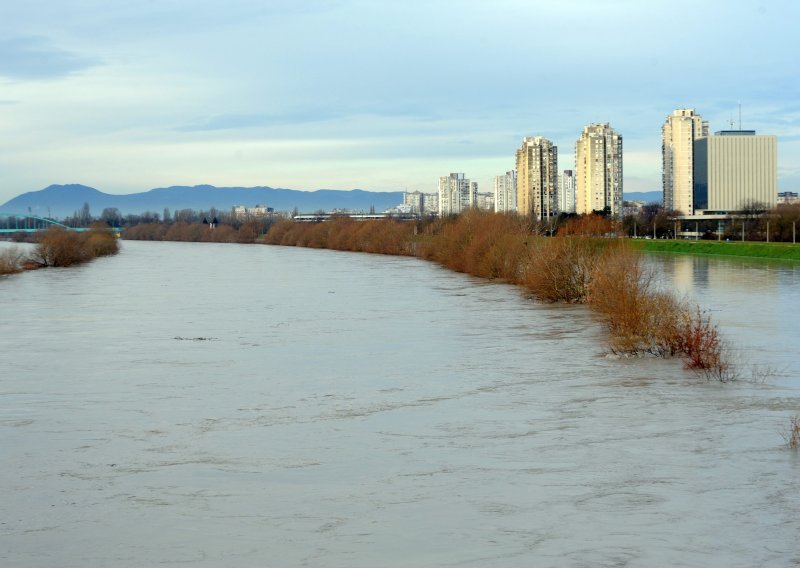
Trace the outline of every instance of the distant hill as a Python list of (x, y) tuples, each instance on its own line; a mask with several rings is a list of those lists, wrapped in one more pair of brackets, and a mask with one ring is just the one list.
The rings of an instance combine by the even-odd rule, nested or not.
[(663, 195), (661, 191), (650, 191), (648, 192), (624, 192), (624, 199), (630, 201), (640, 201), (646, 203), (662, 203)]
[(252, 206), (262, 204), (273, 208), (277, 211), (292, 211), (295, 207), (301, 212), (313, 212), (319, 210), (346, 209), (367, 211), (373, 206), (378, 213), (403, 202), (403, 192), (373, 192), (357, 189), (347, 191), (324, 189), (313, 191), (303, 191), (265, 187), (217, 187), (208, 185), (156, 188), (145, 192), (120, 195), (107, 194), (94, 188), (77, 184), (64, 185), (53, 185), (38, 191), (28, 192), (18, 196), (0, 206), (0, 211), (24, 213), (29, 210), (35, 214), (57, 218), (68, 217), (88, 202), (92, 214), (98, 217), (104, 208), (118, 208), (123, 215), (153, 211), (160, 215), (165, 207), (173, 211), (182, 209), (207, 210), (213, 208), (225, 211), (236, 205)]

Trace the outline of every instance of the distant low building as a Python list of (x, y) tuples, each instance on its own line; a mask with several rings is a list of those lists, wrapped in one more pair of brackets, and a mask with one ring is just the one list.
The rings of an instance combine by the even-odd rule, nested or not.
[(777, 195), (777, 204), (785, 204), (796, 203), (800, 202), (800, 197), (797, 192), (791, 192), (788, 191), (784, 192), (779, 192)]
[(642, 211), (645, 203), (641, 201), (623, 201), (622, 212), (623, 217), (628, 216), (634, 216), (639, 215)]
[(238, 220), (257, 219), (266, 217), (274, 212), (273, 208), (258, 204), (253, 207), (247, 207), (239, 205), (232, 207), (232, 215)]
[(388, 209), (384, 211), (384, 214), (392, 216), (411, 216), (418, 217), (420, 214), (418, 210), (412, 205), (404, 203)]

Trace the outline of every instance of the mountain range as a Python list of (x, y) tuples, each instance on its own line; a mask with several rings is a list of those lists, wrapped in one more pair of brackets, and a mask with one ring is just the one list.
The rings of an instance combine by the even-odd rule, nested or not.
[(108, 194), (94, 188), (79, 184), (53, 185), (41, 190), (24, 193), (0, 206), (3, 212), (25, 213), (29, 212), (42, 216), (61, 218), (71, 215), (88, 203), (92, 215), (97, 216), (106, 208), (117, 208), (123, 215), (138, 214), (149, 211), (161, 214), (166, 207), (173, 212), (182, 209), (207, 210), (212, 208), (227, 210), (236, 205), (251, 207), (259, 204), (271, 207), (278, 211), (291, 211), (296, 208), (301, 212), (313, 212), (319, 210), (343, 209), (368, 211), (372, 207), (379, 212), (402, 203), (404, 192), (374, 192), (357, 189), (347, 191), (324, 189), (313, 191), (304, 191), (266, 187), (217, 187), (209, 185), (187, 186), (175, 186), (122, 195)]

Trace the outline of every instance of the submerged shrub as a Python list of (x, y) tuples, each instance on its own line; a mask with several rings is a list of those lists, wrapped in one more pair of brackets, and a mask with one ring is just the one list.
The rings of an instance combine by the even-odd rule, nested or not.
[(38, 235), (37, 243), (30, 261), (42, 266), (53, 267), (66, 267), (85, 262), (99, 256), (115, 255), (119, 250), (117, 241), (114, 235), (105, 228), (97, 227), (83, 233), (68, 231), (60, 227), (52, 227)]
[(68, 231), (60, 227), (53, 226), (40, 235), (32, 259), (43, 266), (54, 267), (65, 267), (84, 262), (90, 259), (84, 246), (83, 240), (78, 233)]
[(6, 275), (16, 273), (22, 270), (21, 266), (23, 255), (16, 247), (5, 249), (0, 253), (0, 275)]
[(786, 433), (782, 434), (786, 442), (787, 446), (791, 449), (796, 449), (800, 448), (800, 415), (796, 415), (790, 419), (788, 431)]
[(569, 237), (557, 237), (546, 239), (538, 239), (530, 248), (521, 279), (521, 283), (530, 290), (539, 299), (552, 302), (584, 303), (587, 299), (593, 274), (600, 254), (597, 244), (588, 239)]
[(112, 255), (119, 253), (119, 246), (118, 241), (114, 234), (109, 230), (105, 224), (93, 226), (91, 230), (80, 235), (82, 240), (86, 255), (90, 258)]
[(608, 249), (599, 260), (592, 275), (588, 298), (590, 306), (599, 313), (606, 323), (611, 334), (611, 348), (613, 352), (632, 353), (645, 352), (662, 356), (673, 355), (680, 350), (679, 328), (684, 314), (682, 305), (670, 295), (653, 289), (653, 274), (645, 268), (641, 256), (623, 243)]

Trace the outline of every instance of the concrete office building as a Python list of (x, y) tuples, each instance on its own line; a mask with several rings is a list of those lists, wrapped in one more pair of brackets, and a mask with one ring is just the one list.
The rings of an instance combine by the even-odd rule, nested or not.
[(557, 148), (552, 142), (540, 136), (535, 137), (525, 137), (521, 146), (516, 153), (517, 195), (517, 212), (523, 215), (529, 215), (541, 220), (553, 219), (557, 214), (557, 204), (556, 200), (558, 183)]
[(723, 214), (751, 209), (754, 204), (759, 204), (766, 209), (775, 207), (777, 199), (777, 139), (775, 135), (758, 135), (752, 130), (717, 131), (714, 135), (694, 140), (694, 164), (693, 205), (696, 214), (705, 215)]
[(501, 212), (506, 213), (516, 211), (517, 191), (517, 180), (516, 171), (512, 170), (505, 173), (504, 175), (494, 177), (494, 208), (495, 212)]
[(693, 194), (693, 163), (694, 141), (708, 135), (708, 124), (692, 109), (677, 109), (667, 117), (662, 128), (662, 184), (664, 208), (668, 211), (679, 211), (686, 215), (694, 215)]
[(559, 213), (575, 213), (575, 178), (573, 170), (563, 170), (559, 178), (558, 201), (558, 207)]
[(471, 182), (466, 178), (464, 173), (452, 173), (448, 176), (439, 177), (439, 212), (440, 216), (444, 216), (454, 214), (459, 214), (464, 210), (468, 208), (477, 206), (477, 182)]
[(614, 216), (622, 216), (623, 179), (622, 136), (612, 129), (608, 123), (594, 123), (584, 128), (583, 133), (576, 143), (576, 154), (575, 211), (580, 214), (605, 211)]

